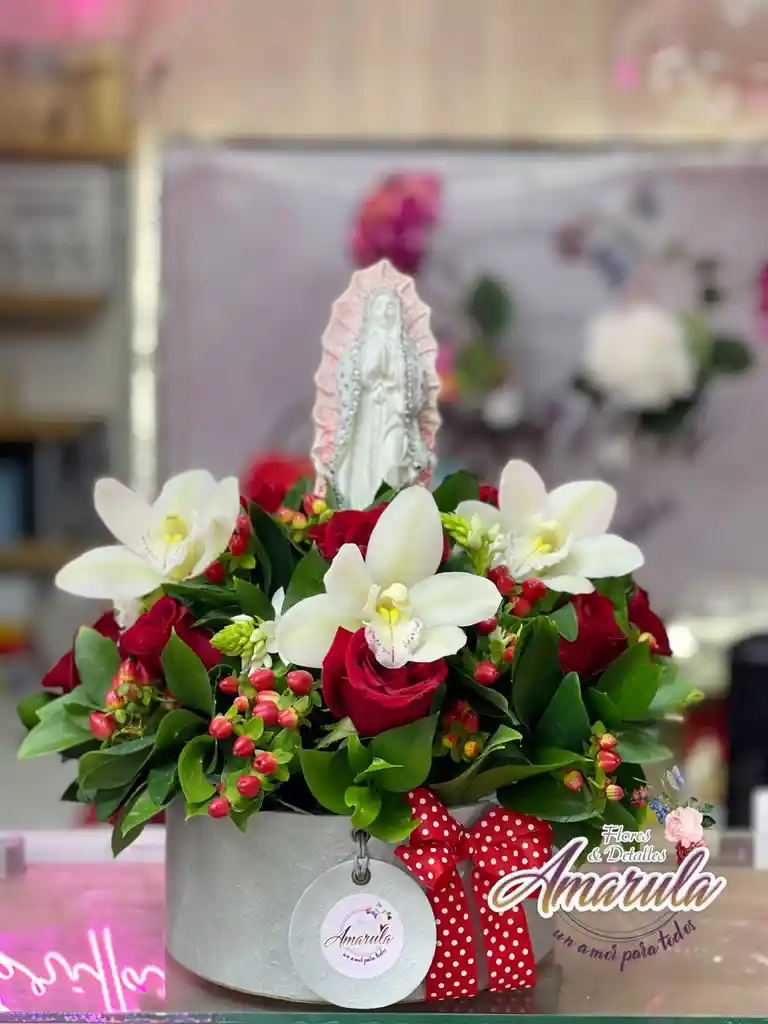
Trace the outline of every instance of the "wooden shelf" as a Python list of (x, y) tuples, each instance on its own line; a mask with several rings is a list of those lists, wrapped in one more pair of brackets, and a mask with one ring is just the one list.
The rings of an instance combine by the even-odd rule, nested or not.
[(48, 540), (26, 540), (9, 547), (0, 547), (0, 572), (26, 573), (43, 576), (54, 575), (66, 563), (89, 548), (97, 545), (83, 542)]
[(0, 160), (54, 163), (68, 162), (79, 163), (103, 163), (111, 165), (118, 165), (128, 161), (133, 150), (133, 138), (127, 134), (123, 138), (107, 141), (89, 142), (61, 140), (44, 140), (14, 141), (0, 137)]
[(106, 304), (106, 296), (101, 295), (65, 296), (34, 294), (0, 294), (0, 321), (28, 323), (42, 322), (47, 323), (76, 322), (90, 317)]
[(39, 418), (30, 416), (8, 417), (0, 416), (0, 443), (29, 443), (49, 441), (67, 442), (75, 440), (93, 428), (103, 425), (103, 419), (95, 417), (73, 417)]

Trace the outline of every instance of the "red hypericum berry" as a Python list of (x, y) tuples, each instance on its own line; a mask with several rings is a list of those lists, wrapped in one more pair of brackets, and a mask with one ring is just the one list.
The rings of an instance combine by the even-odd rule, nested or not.
[(229, 543), (229, 551), (234, 556), (240, 556), (246, 553), (248, 545), (248, 535), (235, 532), (232, 536)]
[(236, 787), (241, 796), (250, 799), (257, 797), (261, 788), (261, 781), (259, 777), (255, 775), (244, 775), (237, 779)]
[(312, 493), (305, 496), (302, 501), (302, 508), (307, 517), (313, 517), (318, 516), (328, 510), (327, 502), (323, 498), (316, 494)]
[(598, 738), (598, 745), (603, 750), (612, 750), (617, 746), (617, 737), (610, 733), (605, 733)]
[(299, 722), (299, 717), (295, 709), (291, 707), (278, 711), (277, 722), (282, 728), (289, 728), (293, 729), (298, 728)]
[(296, 514), (295, 510), (289, 508), (285, 506), (281, 506), (278, 510), (276, 514), (280, 522), (287, 525), (292, 522)]
[(496, 629), (498, 622), (495, 616), (493, 616), (485, 620), (475, 623), (474, 627), (477, 632), (482, 635), (488, 635)]
[(473, 734), (479, 730), (479, 717), (475, 711), (470, 711), (464, 718), (463, 722), (464, 726), (468, 733)]
[(114, 710), (123, 706), (123, 699), (115, 690), (110, 690), (106, 692), (105, 701), (105, 706), (109, 709)]
[(210, 565), (204, 572), (205, 579), (212, 584), (219, 585), (223, 583), (225, 578), (225, 569), (223, 564), (217, 560)]
[(255, 770), (265, 775), (271, 775), (278, 768), (278, 762), (274, 754), (267, 752), (261, 752), (254, 757), (253, 766)]
[(273, 689), (275, 679), (275, 675), (273, 670), (269, 668), (259, 668), (250, 673), (248, 679), (252, 686), (258, 691), (269, 691)]
[(292, 529), (296, 531), (301, 531), (307, 528), (308, 524), (307, 517), (302, 513), (296, 513), (291, 522)]
[(209, 734), (217, 739), (224, 739), (230, 736), (233, 731), (233, 724), (229, 719), (222, 715), (218, 715), (213, 718), (209, 726)]
[(208, 813), (211, 818), (222, 818), (228, 816), (230, 809), (230, 805), (229, 800), (225, 797), (219, 796), (211, 800), (208, 806)]
[(287, 687), (296, 695), (300, 697), (308, 695), (312, 689), (314, 681), (312, 675), (308, 671), (302, 670), (294, 670), (287, 673), (285, 679)]
[(606, 798), (611, 801), (618, 801), (622, 799), (624, 795), (623, 789), (618, 784), (611, 784), (606, 787), (605, 792)]
[(464, 756), (471, 759), (477, 757), (482, 748), (479, 742), (475, 740), (469, 740), (464, 744), (463, 751)]
[(248, 711), (249, 705), (248, 697), (244, 695), (238, 695), (233, 702), (233, 706), (240, 714), (244, 714)]
[(248, 736), (243, 735), (238, 737), (235, 741), (233, 747), (233, 752), (235, 756), (242, 757), (250, 757), (255, 752), (255, 742)]
[(475, 668), (474, 677), (475, 681), (483, 685), (491, 685), (496, 682), (499, 677), (499, 672), (495, 665), (489, 661), (480, 661)]
[(256, 704), (252, 713), (252, 717), (260, 717), (264, 722), (265, 726), (272, 726), (277, 724), (278, 720), (278, 710), (276, 704), (271, 701), (264, 701)]
[(96, 739), (105, 740), (116, 730), (116, 724), (112, 716), (101, 712), (92, 712), (89, 717), (89, 727), (91, 732)]
[[(504, 663), (510, 664), (514, 661), (516, 650), (516, 643), (512, 642), (504, 649), (503, 656)], [(513, 637), (513, 640), (516, 641), (516, 637)]]
[(523, 597), (530, 602), (534, 603), (546, 595), (548, 589), (545, 583), (540, 579), (534, 577), (524, 580), (521, 584), (521, 592)]
[(508, 608), (509, 612), (517, 617), (525, 617), (532, 611), (532, 605), (527, 599), (521, 596), (513, 596), (509, 598)]
[(239, 682), (237, 678), (232, 675), (221, 680), (218, 685), (221, 691), (226, 694), (234, 694), (238, 692)]
[(247, 535), (251, 533), (252, 526), (250, 518), (247, 514), (243, 513), (238, 516), (235, 529), (238, 533)]
[(584, 785), (584, 778), (580, 772), (574, 769), (565, 773), (563, 780), (566, 787), (573, 792), (577, 792), (581, 791)]
[(271, 690), (261, 690), (258, 695), (258, 703), (271, 702), (277, 704), (282, 696), (277, 691)]
[(615, 752), (608, 750), (600, 750), (597, 755), (596, 759), (599, 766), (608, 773), (612, 773), (618, 768), (621, 763), (621, 757)]
[(515, 583), (507, 567), (505, 566), (499, 566), (492, 569), (488, 572), (488, 577), (494, 584), (503, 596), (508, 596), (515, 587)]

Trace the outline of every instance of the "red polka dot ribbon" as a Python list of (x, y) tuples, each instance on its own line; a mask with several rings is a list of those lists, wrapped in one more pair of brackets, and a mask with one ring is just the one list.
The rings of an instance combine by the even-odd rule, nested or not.
[(420, 788), (407, 793), (407, 799), (419, 824), (405, 843), (395, 851), (405, 866), (425, 887), (438, 925), (436, 952), (426, 979), (427, 1000), (438, 1000), (473, 995), (478, 991), (477, 959), (473, 941), (473, 925), (469, 899), (457, 869), (459, 863), (468, 859), (473, 865), (471, 884), (481, 925), (489, 978), (489, 988), (493, 991), (527, 988), (535, 985), (535, 961), (523, 906), (518, 905), (502, 915), (490, 909), (487, 898), (495, 882), (513, 871), (540, 866), (550, 857), (551, 829), (548, 823), (534, 817), (499, 808), (490, 809), (471, 829), (462, 828), (432, 791)]

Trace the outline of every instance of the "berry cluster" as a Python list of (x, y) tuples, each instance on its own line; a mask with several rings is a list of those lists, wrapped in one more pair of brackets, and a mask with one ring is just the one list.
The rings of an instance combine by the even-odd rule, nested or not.
[(150, 715), (160, 704), (168, 709), (179, 706), (168, 691), (161, 692), (151, 679), (145, 665), (126, 658), (113, 678), (104, 700), (105, 710), (92, 712), (89, 718), (89, 728), (94, 737), (102, 741), (119, 737), (126, 740), (138, 737), (144, 734), (144, 727)]
[[(589, 779), (590, 784), (597, 790), (604, 792), (606, 799), (610, 801), (620, 801), (624, 796), (624, 790), (611, 776), (616, 772), (622, 762), (622, 758), (615, 749), (618, 742), (616, 736), (606, 731), (595, 735), (590, 745), (588, 755), (594, 760), (595, 770), (594, 778)], [(563, 782), (568, 789), (574, 792), (580, 792), (585, 784), (585, 777), (578, 769), (571, 769), (563, 774)]]
[(277, 511), (277, 520), (290, 529), (292, 538), (296, 544), (306, 540), (306, 531), (312, 526), (325, 521), (331, 516), (332, 512), (323, 498), (315, 494), (306, 494), (302, 501), (302, 511), (300, 512), (283, 505)]
[(441, 716), (441, 728), (436, 736), (434, 754), (438, 756), (449, 754), (455, 762), (475, 760), (482, 751), (489, 737), (489, 733), (481, 732), (479, 716), (466, 700), (456, 700)]

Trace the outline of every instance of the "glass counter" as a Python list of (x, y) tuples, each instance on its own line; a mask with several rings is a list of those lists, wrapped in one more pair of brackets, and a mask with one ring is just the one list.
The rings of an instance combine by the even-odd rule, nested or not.
[[(463, 1017), (523, 1013), (573, 1019), (596, 1015), (637, 1020), (692, 1017), (768, 1019), (768, 873), (722, 860), (716, 867), (728, 880), (727, 888), (707, 910), (693, 915), (676, 915), (652, 922), (627, 914), (575, 915), (553, 920), (554, 951), (539, 968), (537, 988), (521, 992), (482, 994), (471, 1000), (400, 1006), (386, 1010), (349, 1013), (322, 1006), (300, 1006), (258, 999), (206, 984), (175, 964), (164, 951), (164, 874), (162, 828), (147, 829), (151, 836), (118, 862), (109, 861), (109, 835), (98, 828), (73, 832), (25, 834), (27, 868), (0, 881), (0, 1013), (7, 1020), (103, 1020), (130, 1013), (138, 1019), (239, 1020), (328, 1021), (425, 1020), (435, 1012)], [(232, 943), (247, 941), (247, 936), (232, 934)]]

